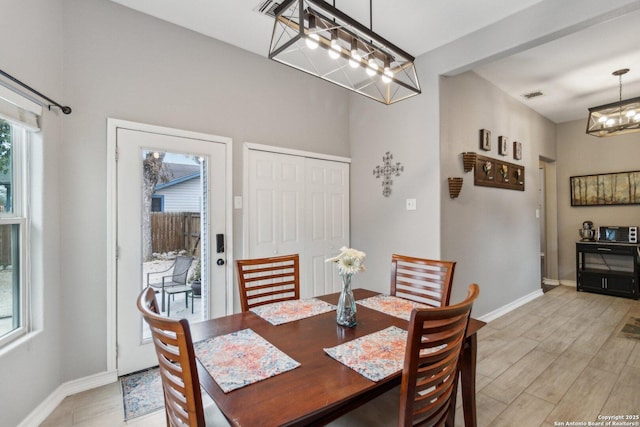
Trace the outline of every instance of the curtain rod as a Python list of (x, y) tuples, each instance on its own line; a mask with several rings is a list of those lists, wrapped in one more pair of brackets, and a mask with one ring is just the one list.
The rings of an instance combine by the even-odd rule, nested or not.
[(58, 107), (63, 113), (67, 115), (71, 113), (72, 111), (71, 107), (62, 105), (56, 102), (34, 89), (0, 69), (0, 74), (1, 74), (12, 81), (18, 84), (29, 91), (38, 96), (50, 102), (52, 104), (48, 105), (49, 111), (53, 105)]

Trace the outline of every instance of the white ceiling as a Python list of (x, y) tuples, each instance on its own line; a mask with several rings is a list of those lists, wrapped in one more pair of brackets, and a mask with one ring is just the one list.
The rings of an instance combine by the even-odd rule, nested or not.
[[(640, 10), (599, 24), (557, 40), (473, 69), (480, 75), (525, 104), (556, 123), (586, 118), (588, 108), (618, 100), (618, 78), (610, 74), (617, 69), (630, 68), (630, 72), (623, 77), (623, 99), (640, 96)], [(542, 0), (421, 0), (385, 1), (373, 1), (372, 22), (374, 31), (415, 57), (478, 30), (537, 3)], [(264, 0), (110, 0), (128, 7), (266, 57), (274, 19), (255, 11)], [(369, 26), (369, 2), (337, 0), (336, 7), (363, 24)], [(545, 95), (527, 100), (522, 95), (539, 90)]]

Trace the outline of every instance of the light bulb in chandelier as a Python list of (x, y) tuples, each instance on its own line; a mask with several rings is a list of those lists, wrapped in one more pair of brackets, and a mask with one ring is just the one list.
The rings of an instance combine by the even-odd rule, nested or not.
[(377, 73), (379, 67), (377, 62), (374, 57), (371, 57), (368, 61), (368, 65), (366, 69), (366, 73), (370, 76), (375, 76)]
[(319, 45), (319, 41), (320, 39), (318, 35), (319, 34), (313, 33), (307, 36), (305, 40), (306, 44), (308, 48), (313, 50), (316, 49)]
[(356, 68), (360, 66), (362, 58), (358, 52), (357, 44), (357, 40), (354, 38), (351, 43), (351, 50), (350, 54), (351, 58), (349, 60), (349, 64), (352, 68)]
[(390, 64), (390, 60), (387, 58), (385, 62), (383, 73), (381, 79), (385, 84), (389, 84), (392, 80), (394, 76), (393, 72), (391, 71)]
[(309, 32), (306, 37), (306, 44), (309, 49), (316, 49), (319, 45), (319, 40), (320, 40), (319, 36), (316, 32), (316, 18), (312, 15), (308, 15), (309, 28)]
[(337, 32), (336, 30), (332, 31), (332, 36), (330, 44), (330, 48), (328, 50), (328, 54), (330, 58), (334, 59), (334, 60), (339, 58), (342, 49), (338, 41), (338, 37)]

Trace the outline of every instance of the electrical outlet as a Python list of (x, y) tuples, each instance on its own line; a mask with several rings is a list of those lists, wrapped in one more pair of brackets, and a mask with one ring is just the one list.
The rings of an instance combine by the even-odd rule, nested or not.
[(406, 210), (417, 210), (416, 199), (406, 199)]

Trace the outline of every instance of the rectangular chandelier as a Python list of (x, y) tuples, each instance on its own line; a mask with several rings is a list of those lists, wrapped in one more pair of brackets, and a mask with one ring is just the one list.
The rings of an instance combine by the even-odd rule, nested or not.
[(274, 10), (275, 20), (269, 54), (269, 58), (323, 79), (388, 105), (403, 100), (421, 93), (414, 63), (414, 58), (350, 17), (322, 0), (286, 0)]
[(640, 97), (616, 102), (596, 107), (589, 108), (589, 114), (586, 133), (594, 136), (601, 137), (619, 135), (640, 131)]

